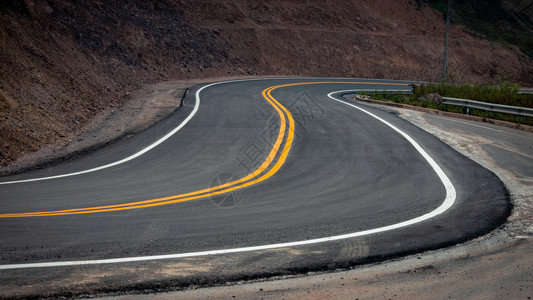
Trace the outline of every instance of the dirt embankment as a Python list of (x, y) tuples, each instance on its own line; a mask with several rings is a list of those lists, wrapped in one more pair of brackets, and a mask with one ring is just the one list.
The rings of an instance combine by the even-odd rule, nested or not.
[[(439, 81), (441, 69), (445, 23), (441, 14), (429, 8), (418, 10), (415, 1), (346, 1), (342, 0), (322, 1), (252, 1), (162, 0), (149, 2), (133, 0), (118, 1), (102, 0), (74, 2), (62, 0), (39, 1), (31, 0), (6, 0), (0, 6), (0, 167), (7, 167), (23, 155), (45, 147), (67, 144), (96, 117), (116, 110), (133, 97), (131, 93), (144, 85), (166, 80), (245, 75), (291, 75), (359, 77)], [(460, 26), (452, 28), (449, 58), (449, 75), (456, 80), (479, 82), (495, 81), (505, 78), (527, 85), (533, 85), (533, 61), (517, 49), (470, 37)]]

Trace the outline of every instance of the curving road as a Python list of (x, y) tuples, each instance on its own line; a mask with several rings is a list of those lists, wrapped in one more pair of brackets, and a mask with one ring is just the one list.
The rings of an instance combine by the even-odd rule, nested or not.
[[(121, 264), (155, 261), (159, 267), (167, 261), (211, 255), (215, 263), (217, 255), (224, 255), (224, 269), (237, 264), (235, 273), (222, 278), (245, 278), (310, 270), (328, 269), (451, 245), (488, 232), (503, 222), (511, 211), (507, 191), (495, 175), (458, 153), (434, 137), (390, 113), (351, 103), (341, 97), (345, 90), (379, 89), (408, 89), (408, 82), (354, 79), (283, 78), (221, 82), (192, 88), (187, 95), (185, 105), (167, 118), (143, 132), (76, 160), (46, 169), (0, 179), (0, 276), (20, 279), (35, 274), (57, 273), (64, 267), (83, 264), (112, 264), (120, 268)], [(300, 253), (289, 262), (275, 257), (275, 249), (293, 248)], [(253, 262), (243, 263), (243, 253), (263, 251)], [(205, 273), (193, 272), (184, 277), (184, 281), (208, 277)], [(260, 270), (253, 264), (266, 260)], [(117, 288), (127, 284), (115, 282)], [(205, 282), (221, 281), (211, 278)]]

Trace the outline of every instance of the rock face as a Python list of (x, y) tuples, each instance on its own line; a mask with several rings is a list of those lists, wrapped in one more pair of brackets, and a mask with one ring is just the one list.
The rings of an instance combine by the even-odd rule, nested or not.
[[(349, 1), (341, 0), (321, 1), (243, 0), (229, 1), (185, 0), (175, 1), (101, 0), (72, 2), (64, 0), (37, 1), (4, 0), (0, 6), (0, 166), (7, 166), (22, 155), (46, 146), (66, 143), (103, 111), (117, 109), (132, 97), (128, 94), (143, 85), (171, 79), (199, 78), (234, 75), (290, 75), (358, 77), (435, 81), (440, 79), (445, 23), (441, 14), (427, 7), (419, 11), (414, 1)], [(450, 77), (458, 81), (481, 82), (494, 81), (505, 78), (527, 85), (533, 85), (533, 61), (517, 49), (474, 38), (458, 26), (452, 26), (448, 68)]]

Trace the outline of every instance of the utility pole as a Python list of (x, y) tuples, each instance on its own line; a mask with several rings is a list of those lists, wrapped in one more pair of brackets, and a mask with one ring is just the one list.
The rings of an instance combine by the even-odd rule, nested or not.
[(446, 25), (445, 42), (444, 49), (444, 53), (443, 68), (441, 78), (443, 82), (446, 78), (447, 59), (448, 49), (449, 32), (450, 22), (450, 15), (452, 0), (448, 0), (447, 10)]

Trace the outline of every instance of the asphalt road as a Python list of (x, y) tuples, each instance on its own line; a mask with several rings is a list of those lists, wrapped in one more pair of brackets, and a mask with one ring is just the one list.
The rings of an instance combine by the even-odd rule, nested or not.
[(525, 184), (531, 183), (530, 177), (533, 177), (533, 168), (529, 167), (533, 158), (533, 137), (518, 130), (511, 131), (496, 125), (474, 122), (452, 118), (447, 118), (436, 115), (427, 115), (425, 118), (429, 124), (454, 131), (459, 135), (475, 137), (476, 142), (480, 144), (483, 151), (487, 152), (499, 166), (513, 173), (517, 180)]
[[(184, 106), (164, 120), (135, 136), (121, 141), (79, 159), (46, 169), (2, 178), (0, 183), (53, 176), (97, 168), (129, 157), (155, 143), (189, 117), (188, 123), (170, 137), (140, 156), (118, 165), (92, 172), (53, 179), (0, 185), (0, 254), (0, 277), (6, 287), (27, 284), (28, 290), (20, 295), (65, 293), (60, 278), (95, 274), (86, 268), (72, 267), (92, 259), (96, 267), (107, 259), (141, 257), (137, 262), (123, 262), (99, 267), (98, 274), (141, 265), (150, 276), (139, 273), (101, 279), (99, 287), (85, 287), (74, 281), (67, 290), (78, 294), (95, 289), (111, 291), (139, 287), (188, 285), (193, 282), (204, 284), (313, 270), (333, 269), (455, 244), (488, 232), (504, 222), (511, 209), (506, 189), (496, 176), (424, 131), (388, 112), (367, 107), (364, 111), (327, 97), (332, 92), (353, 89), (408, 89), (404, 82), (352, 79), (264, 79), (231, 82), (195, 87), (189, 91)], [(187, 254), (193, 260), (210, 250), (208, 271), (196, 260), (186, 273), (153, 276), (153, 271), (185, 259), (178, 256), (147, 262), (155, 255)], [(432, 164), (436, 165), (453, 186), (453, 205), (428, 217), (450, 199), (450, 190)], [(279, 255), (278, 248), (291, 249), (290, 261)], [(58, 263), (64, 266), (46, 267), (37, 263)], [(229, 249), (243, 249), (238, 253), (222, 252)], [(40, 283), (30, 283), (33, 277), (42, 278)]]

